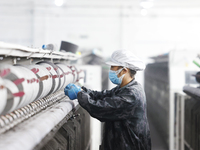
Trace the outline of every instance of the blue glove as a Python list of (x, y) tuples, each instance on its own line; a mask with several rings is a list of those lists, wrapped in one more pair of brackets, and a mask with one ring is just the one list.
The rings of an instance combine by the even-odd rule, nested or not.
[(79, 91), (80, 92), (81, 91), (81, 87), (78, 86), (74, 84), (71, 83), (67, 85), (64, 90), (65, 94), (66, 95), (72, 100), (77, 99), (77, 95)]

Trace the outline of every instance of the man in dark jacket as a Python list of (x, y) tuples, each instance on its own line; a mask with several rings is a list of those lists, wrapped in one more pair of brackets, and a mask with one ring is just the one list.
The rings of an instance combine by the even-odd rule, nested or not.
[(145, 67), (144, 63), (132, 53), (129, 51), (115, 51), (111, 57), (111, 61), (106, 63), (112, 66), (109, 73), (109, 78), (113, 83), (119, 85), (111, 90), (105, 90), (101, 92), (93, 91), (82, 86), (82, 90), (75, 85), (69, 85), (65, 88), (65, 92), (69, 97), (74, 94), (74, 98), (78, 98), (79, 103), (83, 108), (87, 110), (92, 117), (96, 118), (102, 122), (105, 122), (104, 127), (103, 139), (102, 144), (100, 150), (151, 150), (151, 143), (150, 132), (147, 118), (146, 109), (146, 99), (144, 91), (140, 84), (134, 78), (136, 71), (143, 70)]

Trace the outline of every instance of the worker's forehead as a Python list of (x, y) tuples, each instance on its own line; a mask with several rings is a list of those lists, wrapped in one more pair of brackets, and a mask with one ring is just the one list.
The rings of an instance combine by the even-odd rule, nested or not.
[(120, 66), (111, 66), (111, 68), (118, 68)]
[(110, 69), (113, 70), (117, 70), (122, 67), (120, 66), (111, 66)]

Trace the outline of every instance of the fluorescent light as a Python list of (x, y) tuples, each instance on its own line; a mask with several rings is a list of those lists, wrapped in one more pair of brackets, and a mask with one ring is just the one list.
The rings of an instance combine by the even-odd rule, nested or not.
[(62, 6), (64, 2), (63, 0), (55, 0), (55, 5), (58, 6)]
[(146, 9), (141, 9), (141, 14), (142, 16), (146, 16), (147, 14), (148, 13)]
[(143, 8), (147, 9), (153, 7), (154, 5), (152, 1), (142, 1), (141, 3), (140, 1), (140, 6)]

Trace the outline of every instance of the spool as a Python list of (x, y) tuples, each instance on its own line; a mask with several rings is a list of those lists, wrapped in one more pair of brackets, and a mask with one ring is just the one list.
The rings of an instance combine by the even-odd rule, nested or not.
[(77, 72), (78, 72), (75, 66), (68, 66), (72, 71), (74, 78), (72, 83), (76, 83), (78, 79), (78, 75)]
[(52, 87), (53, 81), (52, 83), (52, 78), (50, 73), (44, 66), (40, 65), (30, 65), (25, 67), (29, 68), (35, 75), (36, 75), (39, 83), (39, 91), (37, 95), (35, 100), (40, 99), (46, 96), (47, 96), (50, 91)]
[(23, 97), (24, 93), (19, 91), (18, 87), (11, 81), (7, 79), (3, 79), (3, 80), (5, 84), (5, 86), (7, 90), (7, 100), (6, 105), (2, 113), (4, 116), (7, 113), (11, 112), (16, 109), (17, 109), (18, 106), (20, 101), (20, 97)]
[(7, 101), (7, 90), (5, 86), (5, 84), (2, 78), (0, 76), (0, 93), (1, 97), (0, 106), (0, 115), (2, 113), (6, 105)]
[(71, 69), (66, 65), (61, 63), (56, 63), (56, 65), (64, 71), (63, 75), (65, 79), (65, 81), (62, 88), (66, 88), (64, 87), (66, 86), (70, 83), (73, 83), (74, 79), (74, 76)]
[(21, 97), (20, 98), (19, 104), (17, 108), (18, 108), (22, 107), (26, 100), (27, 99), (31, 98), (30, 97), (29, 93), (26, 91), (30, 91), (25, 87), (29, 87), (28, 86), (27, 82), (25, 82), (25, 75), (26, 73), (22, 71), (18, 68), (17, 68), (14, 66), (5, 64), (1, 64), (0, 67), (1, 70), (5, 69), (9, 69), (10, 71), (11, 72), (2, 79), (7, 79), (11, 81), (17, 86), (18, 90), (18, 91), (23, 92), (24, 92), (24, 95)]
[(27, 82), (28, 86), (27, 89), (28, 95), (30, 95), (28, 100), (27, 98), (24, 104), (23, 104), (24, 106), (34, 101), (36, 98), (38, 94), (39, 90), (39, 82), (37, 82), (37, 76), (30, 70), (25, 67), (26, 66), (17, 65), (16, 67), (22, 70), (23, 70), (24, 73), (26, 73), (25, 76), (26, 81), (24, 82)]
[(56, 90), (58, 90), (62, 89), (65, 83), (65, 82), (64, 69), (63, 71), (61, 67), (60, 69), (60, 67), (56, 65), (58, 69), (60, 75), (59, 76), (60, 81), (59, 84), (59, 88)]
[(84, 84), (85, 74), (84, 70), (81, 69), (77, 66), (76, 65), (77, 73), (78, 77), (76, 78), (78, 78), (76, 82), (78, 82), (82, 87)]
[(60, 74), (59, 74), (57, 66), (50, 62), (46, 61), (44, 61), (36, 63), (38, 64), (45, 67), (50, 73), (52, 76), (52, 80), (53, 84), (51, 89), (49, 93), (48, 94), (48, 95), (54, 93), (59, 87), (60, 81), (60, 77), (59, 79)]

